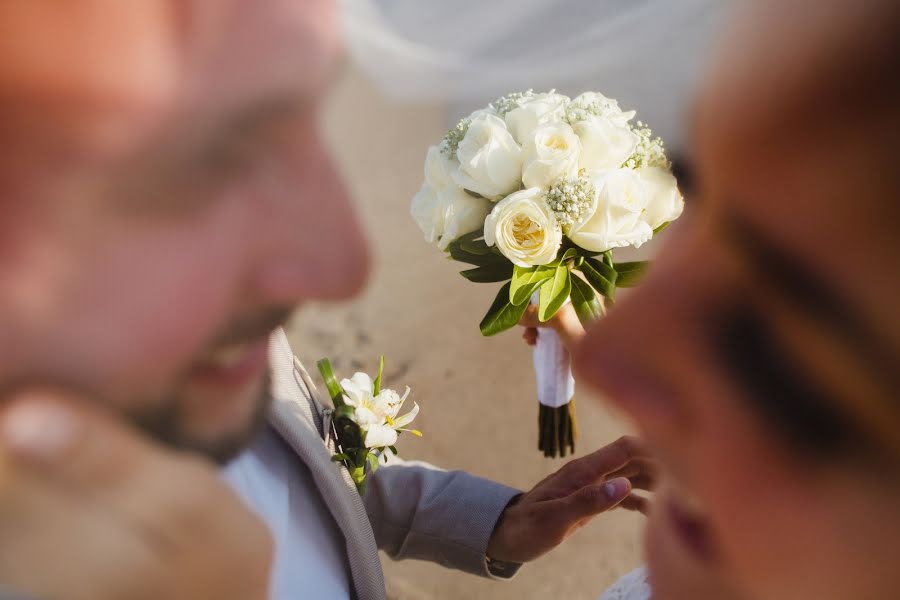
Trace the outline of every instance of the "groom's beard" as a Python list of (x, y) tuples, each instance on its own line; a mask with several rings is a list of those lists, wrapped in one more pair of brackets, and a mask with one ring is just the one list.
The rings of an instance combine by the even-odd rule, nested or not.
[(264, 426), (271, 403), (271, 379), (268, 371), (262, 381), (255, 400), (254, 410), (245, 426), (241, 430), (223, 435), (214, 439), (201, 438), (186, 430), (181, 417), (179, 408), (184, 400), (176, 395), (170, 396), (151, 413), (132, 415), (132, 420), (139, 428), (158, 441), (179, 450), (199, 453), (219, 464), (224, 465), (249, 446)]
[[(154, 438), (175, 448), (199, 453), (221, 464), (228, 462), (249, 445), (264, 425), (271, 402), (271, 378), (268, 368), (244, 401), (252, 403), (248, 408), (246, 421), (237, 429), (216, 434), (208, 432), (202, 436), (191, 430), (190, 422), (184, 414), (190, 410), (192, 399), (190, 389), (191, 368), (185, 375), (169, 387), (169, 391), (149, 401), (134, 403), (130, 406), (153, 407), (138, 413), (130, 413), (131, 420)], [(267, 340), (273, 331), (286, 323), (294, 308), (275, 307), (235, 319), (215, 339), (209, 348), (214, 350), (236, 344), (255, 343)]]

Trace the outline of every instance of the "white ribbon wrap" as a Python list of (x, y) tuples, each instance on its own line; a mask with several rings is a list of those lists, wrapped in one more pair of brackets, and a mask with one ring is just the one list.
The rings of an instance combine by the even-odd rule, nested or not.
[[(538, 335), (533, 354), (533, 360), (537, 386), (538, 399), (541, 404), (549, 407), (556, 408), (566, 405), (574, 396), (574, 379), (572, 374), (569, 354), (563, 345), (556, 331), (548, 327), (540, 327), (538, 331)], [(538, 302), (537, 291), (530, 301), (536, 306)]]

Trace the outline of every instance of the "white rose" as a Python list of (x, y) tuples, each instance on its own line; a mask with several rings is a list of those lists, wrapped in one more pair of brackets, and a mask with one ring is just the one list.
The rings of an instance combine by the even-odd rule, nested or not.
[(633, 246), (638, 247), (652, 238), (653, 230), (642, 217), (648, 201), (647, 187), (635, 171), (628, 169), (618, 169), (595, 174), (591, 180), (596, 189), (591, 208), (580, 221), (572, 226), (569, 231), (569, 238), (580, 247), (593, 252), (602, 252), (616, 247)]
[(453, 179), (459, 186), (492, 200), (497, 200), (521, 187), (521, 173), (522, 157), (521, 148), (509, 133), (503, 120), (496, 116), (484, 111), (479, 111), (473, 115), (466, 134), (459, 144), (457, 150), (458, 167), (453, 173)]
[[(597, 114), (608, 118), (621, 125), (626, 125), (635, 116), (636, 112), (632, 111), (625, 112), (621, 110), (616, 100), (609, 98), (598, 92), (585, 92), (573, 99), (570, 104), (570, 114), (576, 117), (586, 111), (591, 114)], [(581, 120), (581, 117), (574, 120)]]
[(644, 213), (643, 219), (651, 229), (655, 230), (659, 227), (678, 218), (682, 213), (684, 206), (684, 200), (677, 186), (676, 178), (667, 170), (659, 167), (643, 167), (637, 171), (645, 186), (647, 198), (647, 205)]
[(568, 97), (557, 93), (541, 93), (518, 100), (518, 107), (505, 113), (505, 121), (509, 130), (517, 141), (522, 145), (529, 136), (539, 126), (549, 123), (562, 120), (564, 116), (566, 107), (570, 101)]
[(495, 205), (485, 221), (484, 238), (489, 247), (496, 245), (503, 255), (516, 265), (523, 267), (547, 264), (556, 259), (562, 240), (562, 231), (553, 212), (545, 200), (543, 189), (531, 188), (514, 193)]
[(546, 189), (560, 179), (567, 179), (576, 177), (578, 173), (581, 142), (573, 130), (568, 124), (561, 122), (539, 127), (532, 134), (524, 147), (524, 155), (522, 180), (526, 188), (537, 188)]
[(465, 234), (482, 228), (485, 218), (491, 209), (491, 203), (485, 199), (473, 197), (457, 186), (451, 175), (456, 168), (456, 161), (449, 158), (435, 145), (428, 150), (425, 166), (425, 182), (412, 200), (411, 214), (423, 233), (427, 242), (436, 243), (441, 250), (445, 250), (450, 243)]
[(580, 139), (582, 147), (579, 163), (579, 168), (589, 171), (609, 170), (620, 168), (634, 152), (640, 139), (626, 123), (622, 123), (610, 118), (599, 116), (591, 116), (574, 124), (573, 129)]
[(456, 185), (451, 174), (458, 168), (458, 163), (452, 158), (446, 155), (439, 146), (430, 146), (427, 152), (424, 167), (424, 174), (425, 182), (435, 188), (441, 190), (447, 187)]

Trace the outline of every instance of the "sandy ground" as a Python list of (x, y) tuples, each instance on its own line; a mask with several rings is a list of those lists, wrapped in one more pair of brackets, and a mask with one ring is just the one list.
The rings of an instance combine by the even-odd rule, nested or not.
[[(374, 371), (379, 353), (387, 356), (386, 381), (393, 389), (410, 385), (423, 411), (417, 422), (426, 437), (401, 439), (401, 455), (427, 461), (449, 469), (461, 469), (526, 490), (563, 463), (545, 459), (536, 451), (537, 411), (530, 351), (515, 331), (489, 340), (481, 337), (476, 325), (494, 297), (498, 284), (473, 285), (456, 274), (460, 266), (443, 259), (440, 252), (426, 244), (409, 214), (409, 201), (422, 182), (421, 168), (427, 146), (439, 140), (452, 116), (443, 106), (398, 107), (385, 102), (361, 76), (347, 68), (339, 80), (328, 107), (326, 134), (361, 212), (372, 243), (376, 263), (367, 291), (355, 301), (338, 306), (307, 306), (290, 326), (290, 336), (300, 357), (309, 365), (322, 356), (331, 356), (339, 372)], [(552, 554), (526, 567), (511, 583), (498, 583), (447, 570), (427, 562), (383, 560), (391, 599), (597, 598), (608, 585), (640, 563), (642, 517), (621, 510), (600, 516)], [(582, 431), (579, 454), (600, 447), (627, 432), (626, 423), (580, 387), (578, 408)]]

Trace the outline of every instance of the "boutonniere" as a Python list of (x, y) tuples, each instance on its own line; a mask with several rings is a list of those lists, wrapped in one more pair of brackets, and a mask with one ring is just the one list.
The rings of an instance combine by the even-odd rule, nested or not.
[(329, 358), (321, 359), (317, 364), (335, 408), (330, 415), (330, 428), (337, 450), (331, 459), (345, 464), (360, 494), (365, 495), (366, 477), (377, 470), (380, 458), (386, 462), (390, 454), (398, 454), (395, 444), (400, 434), (406, 431), (421, 438), (421, 432), (407, 427), (415, 418), (420, 410), (418, 404), (414, 403), (412, 409), (400, 416), (401, 410), (410, 394), (408, 385), (402, 397), (394, 390), (382, 388), (384, 360), (381, 356), (377, 375), (374, 380), (367, 373), (357, 372), (351, 378), (338, 381)]

